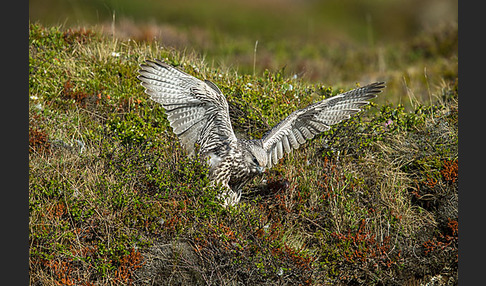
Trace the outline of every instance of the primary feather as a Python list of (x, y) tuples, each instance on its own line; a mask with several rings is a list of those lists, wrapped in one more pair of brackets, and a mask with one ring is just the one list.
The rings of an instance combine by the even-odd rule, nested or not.
[(293, 112), (264, 135), (262, 139), (256, 140), (237, 139), (231, 125), (228, 104), (220, 89), (213, 83), (207, 80), (202, 81), (163, 62), (156, 60), (142, 64), (138, 77), (151, 99), (161, 104), (166, 111), (168, 121), (174, 132), (190, 155), (194, 154), (196, 144), (201, 156), (207, 158), (210, 166), (210, 177), (214, 183), (221, 183), (226, 187), (227, 191), (221, 195), (224, 205), (234, 205), (239, 202), (243, 186), (257, 175), (276, 164), (284, 155), (299, 147), (320, 133), (329, 129), (331, 125), (338, 123), (356, 113), (373, 98), (385, 87), (384, 82), (377, 82), (322, 100), (307, 107)]

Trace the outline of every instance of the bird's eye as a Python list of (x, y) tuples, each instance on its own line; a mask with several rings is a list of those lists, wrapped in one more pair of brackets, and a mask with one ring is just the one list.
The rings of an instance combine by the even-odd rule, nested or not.
[(253, 162), (255, 165), (259, 165), (259, 164), (256, 158), (253, 158)]

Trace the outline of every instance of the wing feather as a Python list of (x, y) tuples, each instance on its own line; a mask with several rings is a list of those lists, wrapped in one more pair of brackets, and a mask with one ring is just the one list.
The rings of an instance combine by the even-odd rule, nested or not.
[(276, 145), (276, 148), (275, 149), (277, 150), (276, 154), (277, 152), (277, 157), (278, 159), (282, 158), (284, 154), (283, 150), (282, 141), (278, 141)]
[(287, 135), (293, 149), (297, 149), (300, 145), (297, 141), (296, 137), (295, 137), (293, 132), (291, 131), (293, 130), (289, 130), (288, 135)]
[(305, 143), (306, 141), (306, 139), (302, 136), (301, 131), (297, 128), (293, 130), (293, 132), (296, 138), (299, 145), (301, 145)]
[(370, 102), (367, 101), (377, 96), (385, 86), (383, 82), (376, 82), (365, 86), (348, 91), (313, 104), (303, 109), (295, 111), (269, 131), (262, 139), (262, 147), (268, 153), (267, 167), (269, 168), (277, 163), (279, 159), (283, 157), (283, 151), (290, 153), (292, 149), (296, 149), (308, 140), (313, 138), (318, 134), (329, 129), (331, 125), (336, 124), (344, 120), (348, 119), (354, 114), (360, 111), (362, 107)]
[(285, 136), (282, 136), (282, 140), (281, 141), (283, 144), (284, 150), (286, 153), (290, 153), (292, 149), (292, 147), (290, 145), (289, 140), (287, 135), (283, 135)]
[(274, 162), (278, 161), (277, 150), (277, 148), (273, 148), (275, 149), (272, 149), (272, 158), (273, 162)]
[(138, 78), (141, 82), (150, 98), (163, 106), (166, 112), (167, 118), (174, 132), (179, 138), (182, 144), (190, 154), (194, 154), (195, 143), (201, 143), (201, 150), (209, 149), (213, 146), (220, 144), (225, 140), (229, 142), (237, 142), (230, 121), (228, 103), (218, 87), (213, 83), (207, 80), (202, 81), (163, 62), (156, 60), (147, 62), (141, 65)]

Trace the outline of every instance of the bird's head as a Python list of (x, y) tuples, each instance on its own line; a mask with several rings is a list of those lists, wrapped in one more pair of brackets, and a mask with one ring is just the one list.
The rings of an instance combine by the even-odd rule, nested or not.
[(247, 164), (250, 168), (250, 172), (260, 174), (264, 172), (267, 164), (267, 155), (263, 148), (255, 144), (251, 144), (250, 146), (249, 144), (248, 152), (246, 152), (245, 156), (245, 160)]

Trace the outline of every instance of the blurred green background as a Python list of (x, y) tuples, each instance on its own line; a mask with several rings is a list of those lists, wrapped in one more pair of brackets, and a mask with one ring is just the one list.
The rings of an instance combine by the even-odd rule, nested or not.
[(430, 99), (430, 87), (457, 79), (457, 36), (458, 2), (450, 0), (370, 0), (366, 1), (354, 0), (209, 0), (205, 1), (185, 0), (116, 0), (29, 0), (29, 17), (31, 22), (39, 22), (45, 25), (61, 25), (67, 28), (87, 27), (122, 40), (151, 41), (155, 39), (160, 46), (174, 48), (198, 55), (214, 67), (235, 69), (241, 73), (254, 73), (261, 74), (264, 70), (281, 71), (287, 76), (294, 76), (328, 85), (349, 86), (357, 82), (364, 83), (374, 80), (386, 80), (390, 89), (397, 88), (398, 96), (393, 100), (401, 102), (413, 90), (414, 96), (420, 99)]
[(279, 40), (283, 38), (304, 41), (317, 41), (328, 38), (345, 40), (370, 41), (370, 36), (379, 41), (388, 41), (412, 37), (423, 29), (432, 27), (446, 21), (457, 21), (457, 1), (445, 0), (430, 0), (426, 1), (412, 0), (370, 0), (366, 1), (354, 0), (330, 0), (324, 1), (300, 0), (208, 0), (204, 1), (188, 0), (144, 0), (140, 1), (124, 0), (30, 0), (29, 4), (30, 20), (40, 21), (45, 24), (65, 24), (69, 26), (76, 25), (101, 24), (112, 21), (114, 13), (118, 20), (129, 20), (135, 25), (153, 24), (160, 25), (170, 25), (180, 29), (201, 29), (224, 35), (248, 37), (263, 41)]

